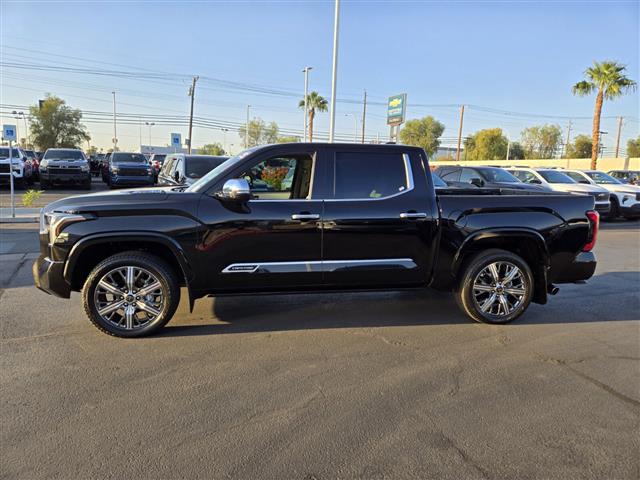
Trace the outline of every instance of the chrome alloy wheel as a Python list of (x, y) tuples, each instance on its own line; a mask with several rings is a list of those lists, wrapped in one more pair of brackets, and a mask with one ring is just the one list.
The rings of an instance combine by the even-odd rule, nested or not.
[(103, 320), (119, 328), (133, 330), (141, 328), (153, 321), (161, 314), (164, 308), (165, 298), (162, 285), (156, 276), (146, 269), (134, 266), (122, 266), (109, 271), (99, 280), (94, 293), (94, 303), (97, 312)]
[(483, 313), (500, 317), (506, 316), (514, 312), (524, 302), (528, 286), (524, 273), (513, 262), (499, 261), (490, 264), (485, 267), (476, 275), (473, 285), (473, 297), (478, 307)]

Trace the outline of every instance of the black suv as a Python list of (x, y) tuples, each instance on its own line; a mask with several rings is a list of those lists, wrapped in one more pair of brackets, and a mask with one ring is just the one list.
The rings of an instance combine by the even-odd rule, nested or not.
[[(546, 303), (548, 293), (556, 294), (556, 283), (583, 281), (592, 276), (597, 265), (593, 250), (599, 221), (592, 196), (513, 194), (502, 198), (500, 190), (468, 189), (461, 195), (454, 189), (435, 189), (426, 154), (421, 148), (397, 145), (294, 143), (252, 148), (225, 162), (188, 188), (162, 187), (71, 197), (50, 204), (41, 211), (41, 255), (32, 268), (37, 287), (67, 299), (72, 291), (81, 291), (85, 310), (90, 320), (101, 330), (115, 336), (134, 337), (148, 334), (167, 324), (177, 308), (182, 286), (186, 288), (191, 307), (197, 298), (213, 295), (315, 291), (408, 289), (427, 286), (454, 293), (459, 306), (470, 318), (481, 322), (506, 323), (520, 316), (532, 302)], [(258, 191), (251, 187), (259, 178)]]
[(155, 184), (155, 173), (147, 158), (140, 153), (115, 152), (110, 155), (106, 173), (106, 183), (112, 188), (119, 186), (150, 186)]
[(441, 179), (451, 186), (464, 186), (469, 187), (471, 186), (480, 187), (510, 189), (531, 191), (539, 193), (551, 191), (541, 185), (534, 185), (522, 183), (518, 178), (501, 168), (495, 167), (473, 166), (440, 166), (434, 172), (439, 175)]

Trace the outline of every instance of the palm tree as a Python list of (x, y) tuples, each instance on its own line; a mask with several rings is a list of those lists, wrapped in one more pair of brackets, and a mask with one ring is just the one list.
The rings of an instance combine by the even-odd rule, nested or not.
[(600, 121), (603, 103), (604, 99), (611, 100), (621, 96), (625, 93), (636, 88), (636, 82), (628, 78), (625, 74), (626, 66), (613, 61), (606, 61), (602, 62), (596, 62), (584, 72), (586, 79), (577, 83), (571, 88), (574, 95), (585, 96), (597, 91), (593, 123), (592, 138), (591, 169), (596, 170), (599, 145), (600, 127)]
[[(313, 124), (316, 111), (321, 112), (326, 112), (328, 108), (328, 104), (327, 100), (322, 97), (315, 91), (311, 91), (307, 96), (308, 123), (309, 133), (309, 141), (312, 142), (313, 140)], [(300, 101), (299, 106), (300, 108), (304, 109), (305, 105), (304, 99)]]

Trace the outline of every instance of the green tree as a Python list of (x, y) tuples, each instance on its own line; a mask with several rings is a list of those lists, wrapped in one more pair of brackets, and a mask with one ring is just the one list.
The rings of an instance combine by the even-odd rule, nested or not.
[(497, 160), (506, 158), (508, 140), (503, 134), (501, 128), (494, 128), (481, 130), (465, 140), (466, 160)]
[(629, 139), (627, 143), (627, 149), (626, 151), (627, 157), (631, 158), (635, 158), (640, 157), (640, 136), (638, 136), (637, 139)]
[(509, 146), (509, 152), (508, 159), (520, 160), (525, 158), (525, 154), (524, 149), (520, 143), (518, 142), (512, 142)]
[(543, 159), (553, 158), (557, 150), (561, 143), (562, 130), (558, 125), (546, 124), (545, 125), (526, 128), (521, 132), (521, 142), (524, 148), (525, 158), (530, 159), (538, 158)]
[(578, 135), (574, 138), (574, 142), (567, 145), (565, 154), (565, 158), (590, 158), (592, 149), (592, 140), (589, 136), (585, 135)]
[(431, 116), (428, 116), (420, 119), (414, 119), (407, 121), (403, 129), (400, 130), (400, 139), (403, 144), (422, 147), (430, 157), (435, 154), (440, 144), (440, 138), (446, 127)]
[(65, 101), (58, 97), (47, 94), (41, 108), (37, 106), (30, 107), (30, 130), (33, 141), (43, 151), (49, 148), (77, 148), (85, 141), (91, 140), (85, 126), (81, 123), (82, 113), (78, 110), (67, 106)]
[(198, 154), (206, 155), (221, 156), (227, 155), (225, 151), (220, 143), (209, 143), (211, 144), (206, 144), (199, 148), (198, 149)]
[(272, 122), (265, 126), (262, 137), (262, 143), (269, 144), (277, 143), (279, 135), (279, 128), (276, 122)]
[(594, 170), (597, 168), (597, 160), (600, 141), (600, 121), (604, 100), (612, 100), (621, 96), (629, 91), (636, 89), (636, 82), (628, 78), (625, 74), (626, 66), (613, 61), (606, 61), (602, 62), (596, 62), (584, 72), (586, 79), (577, 83), (571, 88), (574, 95), (586, 96), (596, 92), (596, 98), (592, 129), (591, 169)]
[(86, 155), (95, 155), (98, 151), (96, 146), (91, 146), (85, 151)]
[[(307, 95), (308, 128), (309, 136), (309, 142), (313, 142), (313, 136), (314, 120), (316, 112), (323, 112), (327, 111), (328, 107), (328, 103), (326, 99), (319, 95), (317, 91), (313, 91)], [(304, 99), (299, 102), (299, 108), (304, 109), (305, 105)]]

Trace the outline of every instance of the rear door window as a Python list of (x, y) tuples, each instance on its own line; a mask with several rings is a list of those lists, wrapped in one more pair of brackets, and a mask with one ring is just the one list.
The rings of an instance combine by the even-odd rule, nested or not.
[(410, 187), (409, 183), (411, 176), (401, 152), (379, 153), (349, 152), (337, 152), (334, 159), (333, 199), (375, 199), (389, 197), (407, 191)]
[(445, 182), (456, 182), (460, 181), (461, 169), (459, 168), (450, 168), (452, 169), (447, 169), (443, 170), (440, 176)]

